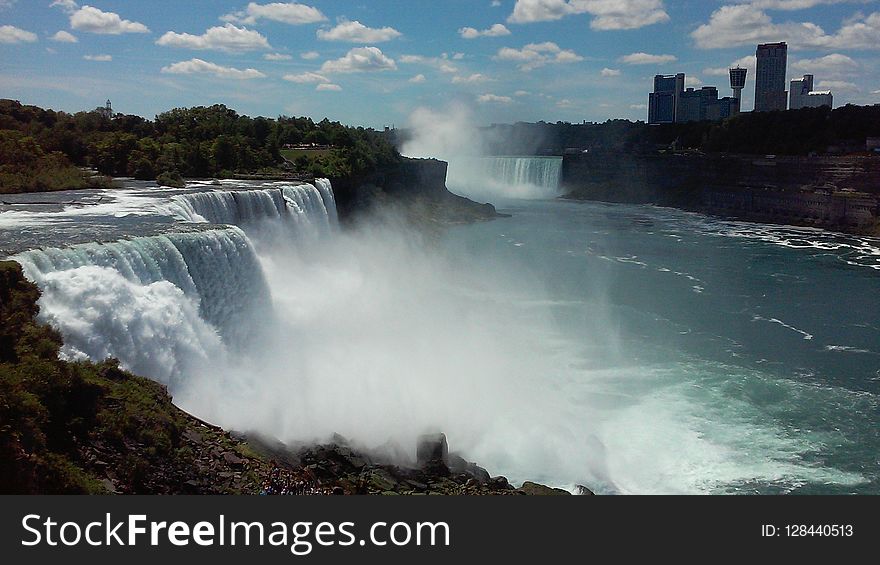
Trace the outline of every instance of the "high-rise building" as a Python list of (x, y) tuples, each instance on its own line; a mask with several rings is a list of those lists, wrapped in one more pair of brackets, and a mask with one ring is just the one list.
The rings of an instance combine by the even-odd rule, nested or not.
[(737, 66), (736, 68), (732, 68), (729, 70), (730, 74), (730, 84), (733, 91), (733, 98), (736, 102), (735, 107), (735, 113), (739, 113), (741, 109), (742, 92), (745, 87), (748, 70)]
[(673, 75), (656, 75), (654, 79), (654, 90), (649, 97), (649, 109), (648, 124), (654, 124), (673, 123), (677, 121), (681, 95), (684, 91), (685, 77), (683, 73)]
[(792, 80), (790, 84), (790, 94), (789, 109), (794, 110), (805, 107), (806, 103), (805, 98), (813, 91), (814, 83), (814, 76), (811, 74), (807, 74), (801, 79)]
[(831, 91), (814, 91), (814, 76), (807, 74), (801, 79), (791, 80), (790, 109), (794, 110), (804, 108), (815, 108), (825, 106), (833, 107), (833, 95)]
[(732, 97), (718, 98), (718, 88), (711, 86), (705, 86), (698, 90), (689, 87), (680, 97), (679, 112), (677, 118), (677, 122), (706, 121), (715, 121), (728, 118), (738, 113), (739, 101)]
[(783, 111), (787, 109), (786, 75), (787, 71), (787, 43), (779, 43), (763, 44), (759, 45), (756, 52), (757, 60), (756, 87), (755, 96), (755, 111), (759, 112), (768, 111)]

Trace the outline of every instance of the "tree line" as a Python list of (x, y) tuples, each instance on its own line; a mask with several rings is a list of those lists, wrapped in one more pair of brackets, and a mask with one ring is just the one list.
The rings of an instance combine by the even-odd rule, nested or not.
[(364, 174), (399, 160), (400, 156), (382, 134), (370, 129), (350, 127), (326, 119), (316, 123), (311, 118), (281, 116), (276, 119), (244, 116), (222, 105), (176, 109), (160, 114), (153, 120), (131, 115), (106, 116), (96, 111), (71, 114), (25, 105), (13, 100), (0, 100), (0, 191), (51, 190), (54, 185), (68, 183), (67, 188), (80, 188), (83, 181), (75, 179), (75, 167), (90, 167), (107, 176), (128, 176), (143, 180), (154, 180), (160, 176), (200, 178), (231, 176), (238, 173), (272, 173), (285, 163), (280, 150), (287, 144), (312, 144), (333, 146), (333, 151), (297, 160), (293, 167), (297, 174), (330, 177)]
[(802, 155), (865, 151), (865, 138), (880, 137), (880, 106), (862, 106), (848, 105), (834, 110), (828, 107), (810, 108), (782, 112), (744, 113), (726, 120), (657, 125), (621, 120), (610, 120), (603, 123), (572, 124), (565, 122), (520, 123), (509, 125), (494, 125), (482, 130), (488, 153), (498, 155), (562, 154), (568, 149), (581, 149), (638, 152), (650, 152), (675, 144), (676, 148), (698, 150), (709, 153), (724, 152), (746, 154)]

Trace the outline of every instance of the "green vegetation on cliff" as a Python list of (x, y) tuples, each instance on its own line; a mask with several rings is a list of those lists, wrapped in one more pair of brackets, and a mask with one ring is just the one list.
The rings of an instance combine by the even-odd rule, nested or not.
[(223, 432), (204, 425), (174, 406), (163, 385), (121, 371), (116, 362), (92, 363), (70, 363), (58, 359), (62, 337), (50, 327), (37, 323), (39, 289), (24, 278), (18, 263), (0, 261), (0, 494), (79, 494), (113, 492), (136, 493), (257, 493), (261, 477), (269, 474), (269, 465)]
[[(317, 123), (308, 118), (280, 117), (276, 119), (242, 116), (223, 105), (176, 109), (160, 114), (152, 121), (136, 116), (119, 114), (110, 119), (97, 112), (63, 113), (26, 105), (10, 100), (0, 100), (0, 181), (0, 192), (21, 192), (31, 190), (53, 190), (83, 187), (84, 179), (74, 166), (91, 167), (108, 176), (129, 176), (142, 180), (154, 180), (163, 175), (190, 177), (227, 177), (237, 174), (270, 173), (285, 170), (305, 176), (337, 177), (367, 174), (381, 167), (398, 162), (401, 157), (382, 134), (369, 129), (348, 127), (326, 119)], [(332, 147), (330, 151), (298, 156), (292, 164), (285, 161), (281, 152), (287, 144), (312, 144)]]

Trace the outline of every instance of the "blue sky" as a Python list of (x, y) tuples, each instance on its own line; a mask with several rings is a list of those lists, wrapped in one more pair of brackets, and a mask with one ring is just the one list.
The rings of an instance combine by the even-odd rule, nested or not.
[[(67, 111), (90, 109), (111, 98), (117, 111), (148, 116), (175, 107), (223, 103), (249, 115), (303, 115), (377, 127), (404, 123), (416, 107), (442, 108), (454, 102), (467, 104), (481, 123), (524, 121), (603, 121), (609, 118), (645, 119), (647, 95), (655, 73), (687, 72), (691, 86), (718, 85), (723, 96), (729, 93), (726, 68), (734, 62), (753, 68), (755, 44), (764, 41), (789, 41), (789, 75), (816, 74), (817, 88), (834, 90), (835, 105), (880, 103), (880, 0), (305, 0), (299, 3), (237, 0), (87, 0), (0, 0), (0, 97)], [(746, 109), (752, 106), (751, 80), (744, 95)]]

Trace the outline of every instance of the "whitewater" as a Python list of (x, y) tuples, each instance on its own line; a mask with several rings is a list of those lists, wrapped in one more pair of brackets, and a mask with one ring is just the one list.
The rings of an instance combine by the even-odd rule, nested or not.
[(511, 218), (452, 229), (440, 241), (424, 240), (399, 218), (384, 214), (341, 229), (331, 183), (192, 183), (184, 190), (154, 189), (130, 180), (120, 190), (46, 196), (25, 195), (0, 209), (2, 245), (42, 289), (41, 318), (62, 331), (66, 358), (102, 360), (111, 356), (133, 371), (167, 384), (178, 406), (228, 429), (258, 433), (287, 442), (324, 441), (336, 432), (363, 446), (395, 454), (403, 464), (411, 458), (418, 433), (445, 431), (453, 450), (514, 481), (535, 480), (570, 488), (579, 483), (604, 493), (878, 493), (880, 358), (880, 316), (871, 301), (877, 290), (877, 241), (810, 230), (742, 224), (657, 208), (557, 202), (559, 161), (493, 158), (450, 171), (450, 188), (465, 194), (489, 184)]

